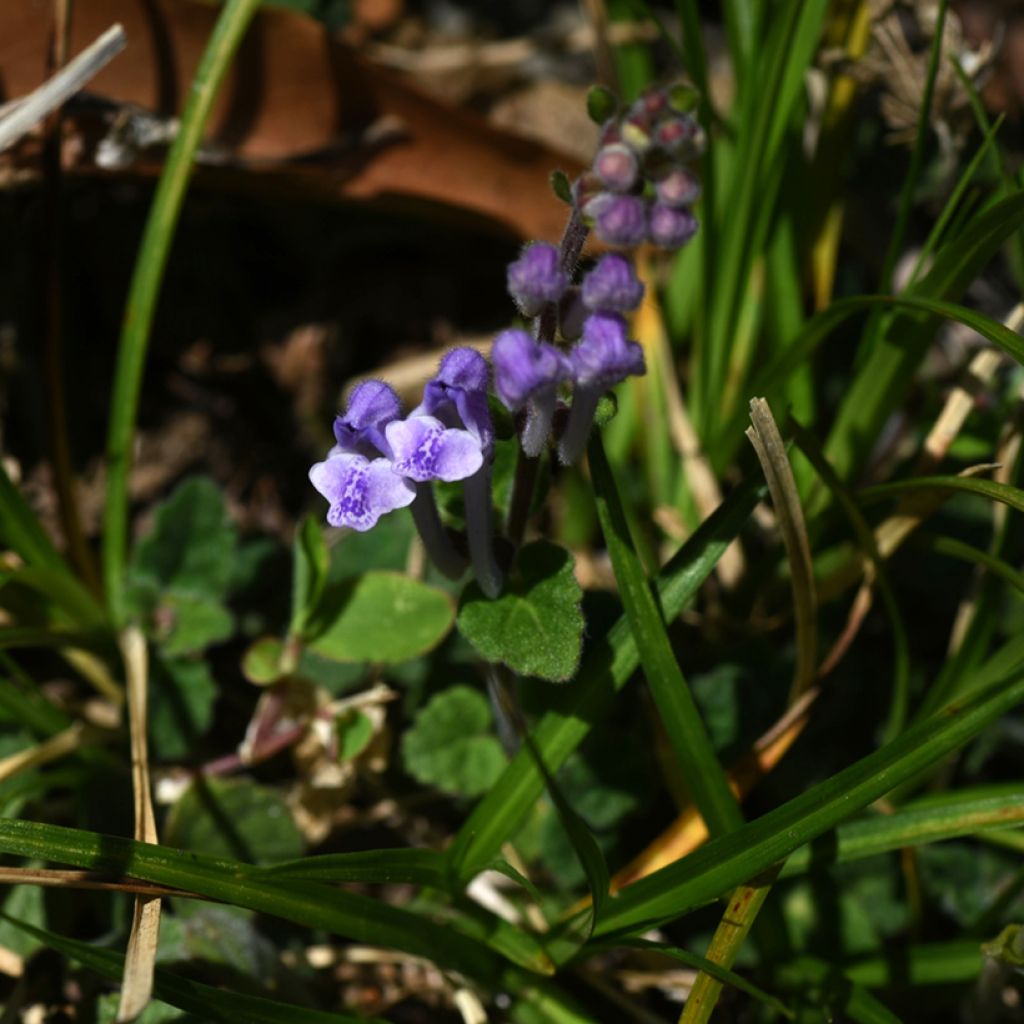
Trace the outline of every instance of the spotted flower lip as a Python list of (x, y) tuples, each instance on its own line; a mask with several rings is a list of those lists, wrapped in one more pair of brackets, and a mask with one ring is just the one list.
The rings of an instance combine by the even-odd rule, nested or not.
[(385, 456), (391, 456), (384, 433), (385, 425), (401, 415), (400, 401), (394, 390), (383, 381), (372, 380), (361, 383), (351, 392), (344, 415), (337, 416), (333, 428), (337, 444), (329, 454), (356, 453), (372, 456), (376, 451)]
[(555, 389), (559, 383), (569, 377), (572, 370), (567, 358), (557, 347), (547, 343), (538, 343), (526, 331), (511, 329), (498, 333), (491, 352), (495, 373), (495, 389), (503, 404), (513, 412), (520, 411), (537, 392)]
[(465, 428), (477, 439), (486, 454), (490, 452), (493, 444), (493, 428), (487, 400), (489, 373), (487, 362), (481, 353), (472, 348), (462, 347), (451, 350), (442, 358), (437, 375), (426, 384), (422, 403), (413, 411), (412, 416), (431, 416), (440, 420), (447, 428)]
[(569, 277), (562, 268), (558, 248), (549, 243), (535, 242), (526, 247), (519, 258), (509, 265), (507, 275), (508, 291), (525, 317), (533, 317), (540, 313), (545, 304), (559, 301), (569, 284)]
[(586, 320), (581, 340), (569, 353), (575, 381), (578, 387), (607, 389), (630, 375), (642, 375), (645, 371), (643, 351), (639, 344), (627, 338), (625, 323), (620, 316), (597, 313)]
[(604, 255), (583, 280), (582, 299), (586, 307), (592, 311), (611, 312), (625, 312), (635, 309), (642, 300), (645, 288), (638, 278), (630, 260), (618, 253), (609, 253)]
[(308, 473), (312, 485), (331, 503), (326, 518), (331, 526), (348, 527), (361, 532), (371, 529), (383, 514), (410, 505), (416, 496), (415, 488), (392, 470), (391, 463), (386, 458), (369, 459), (357, 453), (340, 453), (329, 456), (325, 461), (314, 464)]
[(412, 415), (406, 419), (393, 421), (386, 428), (387, 440), (393, 451), (392, 469), (394, 473), (420, 483), (436, 480), (451, 482), (463, 480), (474, 475), (483, 465), (484, 453), (479, 439), (467, 430), (448, 428), (439, 419), (425, 415)]

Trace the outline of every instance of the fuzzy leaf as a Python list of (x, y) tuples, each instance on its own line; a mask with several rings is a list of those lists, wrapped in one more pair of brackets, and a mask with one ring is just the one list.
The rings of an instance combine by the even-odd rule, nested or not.
[(402, 752), (406, 770), (419, 781), (450, 793), (472, 796), (485, 792), (503, 771), (506, 759), (499, 742), (493, 733), (491, 712), (486, 697), (467, 686), (457, 685), (437, 695), (418, 714), (412, 726), (403, 737)]
[(579, 662), (584, 624), (581, 606), (582, 592), (574, 576), (572, 555), (565, 549), (540, 540), (521, 549), (505, 592), (496, 600), (488, 600), (475, 584), (470, 584), (464, 593), (458, 619), (459, 630), (484, 658), (503, 663), (520, 674), (536, 676), (553, 681), (564, 681), (573, 677)]

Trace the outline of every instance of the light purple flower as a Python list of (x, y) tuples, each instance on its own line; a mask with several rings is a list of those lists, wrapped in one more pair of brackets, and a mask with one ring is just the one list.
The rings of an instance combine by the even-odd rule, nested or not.
[(497, 334), (491, 355), (495, 373), (495, 388), (500, 399), (511, 411), (518, 412), (539, 391), (556, 389), (558, 384), (569, 376), (571, 368), (565, 355), (553, 345), (535, 341), (526, 331), (511, 329)]
[(540, 313), (545, 304), (558, 301), (570, 283), (568, 276), (562, 268), (558, 248), (550, 243), (534, 242), (527, 246), (518, 259), (509, 265), (507, 275), (507, 286), (509, 292), (524, 316), (533, 317)]
[(609, 253), (604, 255), (583, 280), (582, 299), (588, 310), (620, 313), (635, 309), (641, 302), (644, 292), (644, 285), (638, 279), (631, 261), (619, 253)]
[(371, 380), (359, 384), (350, 395), (345, 413), (335, 419), (333, 428), (337, 444), (329, 454), (358, 453), (371, 456), (376, 452), (390, 456), (383, 430), (387, 424), (401, 415), (400, 400), (392, 388), (382, 381)]
[(636, 184), (639, 167), (636, 156), (630, 148), (621, 142), (604, 146), (598, 150), (593, 163), (593, 170), (604, 187), (614, 192), (627, 192)]
[(360, 454), (342, 453), (329, 456), (326, 460), (315, 464), (309, 471), (309, 477), (314, 487), (331, 503), (326, 517), (329, 524), (337, 527), (346, 526), (359, 531), (371, 530), (382, 514), (410, 505), (416, 496), (415, 488), (392, 470), (391, 464), (385, 457), (370, 460)]
[(645, 205), (641, 198), (633, 196), (605, 193), (587, 203), (587, 216), (593, 216), (596, 233), (605, 242), (611, 245), (627, 247), (637, 246), (645, 240), (647, 227)]
[(475, 349), (463, 347), (451, 350), (442, 358), (437, 375), (426, 384), (422, 403), (412, 412), (411, 417), (431, 416), (440, 420), (447, 428), (465, 428), (477, 439), (485, 454), (489, 456), (493, 443), (493, 428), (487, 401), (487, 392), (489, 373), (486, 359)]
[(648, 228), (651, 242), (666, 249), (675, 249), (681, 247), (695, 235), (698, 225), (697, 220), (689, 210), (675, 208), (656, 202), (651, 209)]
[(597, 313), (586, 320), (581, 340), (571, 351), (569, 356), (573, 370), (573, 376), (577, 386), (591, 387), (596, 386), (606, 390), (630, 375), (642, 375), (645, 371), (643, 351), (639, 344), (627, 338), (625, 323), (620, 316)]
[(465, 479), (476, 473), (484, 463), (484, 456), (479, 439), (466, 430), (448, 428), (438, 419), (425, 415), (413, 415), (406, 419), (393, 421), (386, 427), (386, 436), (393, 453), (392, 469), (395, 473), (421, 483), (436, 480), (451, 482)]

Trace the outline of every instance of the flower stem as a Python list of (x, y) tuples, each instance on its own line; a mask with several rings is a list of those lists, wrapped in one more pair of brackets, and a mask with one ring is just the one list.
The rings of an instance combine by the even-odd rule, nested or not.
[(553, 386), (530, 400), (527, 406), (526, 421), (520, 437), (523, 452), (531, 459), (537, 458), (543, 451), (550, 433), (556, 404), (556, 394)]
[(587, 443), (597, 406), (603, 391), (598, 387), (587, 387), (577, 386), (565, 431), (559, 441), (558, 450), (559, 459), (565, 465), (574, 465), (582, 456)]
[(491, 486), (491, 465), (488, 461), (475, 475), (466, 479), (464, 493), (465, 511), (470, 558), (478, 585), (489, 598), (496, 598), (501, 592), (505, 576), (495, 559), (492, 526)]
[(447, 531), (441, 522), (432, 487), (430, 483), (419, 483), (416, 489), (416, 495), (410, 507), (416, 527), (425, 549), (432, 562), (441, 573), (451, 579), (458, 579), (467, 569), (467, 561), (455, 548)]

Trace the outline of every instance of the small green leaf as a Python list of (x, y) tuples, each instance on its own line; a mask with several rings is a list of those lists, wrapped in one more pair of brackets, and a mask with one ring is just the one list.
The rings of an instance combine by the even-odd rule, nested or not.
[(164, 837), (167, 845), (212, 856), (233, 858), (258, 863), (295, 859), (304, 852), (302, 838), (293, 822), (284, 798), (274, 791), (246, 779), (228, 780), (211, 778), (196, 781), (182, 796), (168, 815)]
[(564, 548), (539, 540), (521, 549), (505, 592), (496, 600), (488, 600), (475, 584), (470, 584), (464, 593), (458, 617), (458, 628), (463, 635), (487, 660), (501, 662), (520, 674), (536, 676), (553, 681), (565, 681), (573, 676), (579, 663), (584, 623), (581, 607), (582, 592), (574, 576), (572, 555)]
[(165, 654), (170, 656), (184, 654), (197, 653), (212, 645), (229, 639), (234, 632), (234, 619), (230, 612), (218, 601), (196, 594), (172, 590), (164, 594), (157, 611), (158, 640)]
[(436, 646), (450, 630), (455, 615), (451, 600), (443, 591), (397, 573), (371, 571), (352, 581), (327, 587), (319, 605), (315, 623), (309, 624), (310, 647), (317, 653), (337, 661), (350, 662), (369, 661), (383, 663), (404, 661), (422, 654)]
[(567, 204), (571, 205), (573, 201), (571, 184), (565, 172), (560, 170), (556, 170), (551, 173), (550, 180), (552, 189), (556, 197)]
[(283, 654), (283, 643), (276, 637), (263, 637), (252, 644), (245, 652), (242, 662), (242, 672), (249, 681), (260, 686), (272, 684), (282, 677), (281, 661)]
[(372, 720), (362, 711), (356, 709), (348, 714), (338, 719), (336, 723), (336, 729), (338, 741), (338, 752), (339, 760), (344, 761), (350, 760), (355, 758), (364, 751), (374, 736), (374, 726)]
[(605, 86), (594, 85), (587, 92), (586, 102), (588, 115), (596, 124), (601, 125), (614, 116), (618, 108), (618, 99), (612, 91)]
[(159, 656), (153, 659), (150, 682), (149, 734), (154, 756), (161, 761), (186, 757), (193, 750), (198, 739), (210, 725), (218, 689), (205, 662), (182, 658), (164, 658)]
[(228, 517), (221, 492), (213, 481), (201, 477), (187, 480), (157, 509), (152, 530), (136, 545), (131, 575), (152, 579), (169, 588), (219, 597), (225, 593), (231, 578), (236, 542), (236, 532)]
[(506, 760), (499, 741), (493, 733), (491, 710), (485, 697), (467, 686), (457, 685), (439, 694), (420, 711), (411, 727), (404, 735), (402, 745), (403, 760), (407, 771), (419, 781), (454, 794), (473, 796), (487, 791), (504, 769)]
[(307, 517), (296, 532), (293, 547), (293, 570), (292, 617), (290, 633), (301, 634), (312, 616), (324, 589), (330, 566), (330, 554), (327, 547), (323, 529), (315, 518)]

